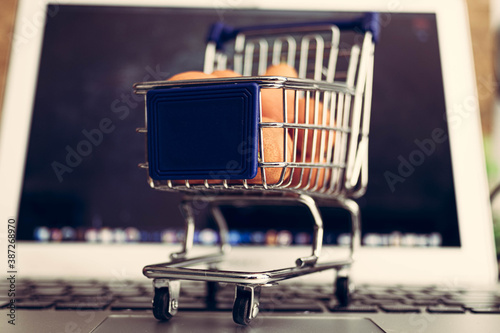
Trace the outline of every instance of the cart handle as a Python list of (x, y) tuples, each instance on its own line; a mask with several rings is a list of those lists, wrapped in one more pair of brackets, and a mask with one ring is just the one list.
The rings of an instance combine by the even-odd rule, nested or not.
[(284, 29), (306, 27), (310, 27), (330, 25), (335, 25), (341, 30), (350, 30), (364, 32), (368, 31), (372, 33), (374, 42), (377, 42), (380, 34), (380, 30), (379, 13), (375, 12), (370, 12), (361, 16), (348, 20), (315, 21), (311, 22), (287, 23), (271, 25), (249, 26), (236, 28), (222, 22), (218, 22), (212, 25), (207, 38), (207, 42), (215, 42), (217, 50), (222, 49), (224, 43), (235, 38), (239, 33), (246, 32), (260, 31), (272, 29)]

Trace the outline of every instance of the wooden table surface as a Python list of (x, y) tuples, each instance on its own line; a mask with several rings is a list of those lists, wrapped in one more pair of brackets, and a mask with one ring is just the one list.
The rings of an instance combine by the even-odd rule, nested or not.
[(17, 0), (1, 0), (0, 3), (0, 116), (3, 103), (3, 96), (5, 84), (6, 73), (7, 69), (10, 46), (13, 34), (13, 27), (15, 15), (17, 4)]

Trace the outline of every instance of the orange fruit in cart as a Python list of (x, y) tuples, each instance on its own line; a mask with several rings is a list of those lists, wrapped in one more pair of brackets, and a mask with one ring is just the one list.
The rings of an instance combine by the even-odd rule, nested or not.
[[(268, 88), (261, 88), (262, 117), (268, 117), (274, 119), (279, 122), (284, 122), (285, 120), (283, 116), (284, 112), (283, 97), (284, 89)], [(277, 65), (273, 65), (269, 67), (263, 76), (282, 76), (286, 77), (297, 78), (298, 75), (295, 69), (285, 63), (282, 63)], [(286, 90), (287, 116), (286, 122), (294, 122), (294, 105), (295, 93), (291, 90)]]
[(218, 77), (212, 74), (208, 74), (200, 71), (186, 71), (188, 72), (183, 72), (176, 74), (168, 79), (168, 81), (188, 80), (197, 79), (207, 79), (214, 78)]
[[(320, 154), (326, 157), (329, 149), (333, 148), (335, 141), (335, 131), (331, 132), (327, 130), (321, 130), (307, 129), (307, 141), (306, 154), (308, 157), (312, 156), (312, 152), (314, 133), (317, 132), (316, 137), (316, 149), (315, 156), (320, 156)], [(298, 124), (304, 124), (315, 125), (315, 107), (316, 105), (314, 97), (309, 99), (309, 115), (306, 123), (306, 102), (305, 98), (301, 98), (299, 101)], [(318, 116), (317, 125), (335, 126), (335, 122), (332, 123), (330, 118), (331, 114), (329, 108), (324, 110), (324, 105), (320, 100), (318, 103)], [(300, 128), (297, 132), (297, 148), (299, 153), (304, 153), (304, 146), (305, 130)], [(321, 152), (321, 140), (324, 140), (323, 150)], [(323, 124), (323, 115), (325, 111), (326, 118)], [(330, 135), (331, 135), (331, 141), (329, 146)], [(294, 133), (294, 130), (290, 131)]]
[[(280, 128), (262, 128), (262, 135), (264, 156), (259, 156), (259, 160), (265, 163), (268, 162), (291, 162), (293, 154), (293, 142), (291, 136), (284, 133), (284, 129)], [(267, 184), (277, 184), (280, 180), (283, 168), (278, 167), (276, 168), (266, 168), (264, 169)], [(248, 184), (262, 184), (263, 180), (260, 167), (256, 177), (248, 180)], [(276, 120), (268, 117), (263, 117), (262, 122), (266, 123), (271, 122), (276, 122)], [(288, 180), (291, 169), (287, 168), (285, 172), (284, 180)], [(285, 159), (284, 135), (286, 135), (287, 145), (287, 154)]]
[[(283, 108), (283, 89), (277, 89), (265, 88), (261, 90), (262, 110), (263, 116), (272, 118), (280, 122), (284, 121), (283, 116), (284, 115)], [(298, 119), (295, 119), (295, 92), (290, 90), (286, 92), (287, 104), (287, 117), (286, 121), (290, 123), (297, 121), (298, 124), (314, 124), (315, 112), (315, 100), (312, 96), (309, 101), (309, 115), (306, 122), (306, 99), (303, 97), (298, 99)], [(335, 133), (324, 130), (315, 130), (309, 129), (307, 135), (307, 141), (306, 154), (311, 157), (312, 153), (314, 134), (316, 131), (316, 157), (320, 154), (326, 156), (329, 149), (333, 148), (335, 140)], [(270, 66), (264, 76), (282, 76), (296, 78), (298, 77), (296, 70), (285, 63), (280, 63), (282, 64)], [(304, 149), (303, 145), (305, 134), (305, 130), (301, 129), (295, 132), (292, 128), (289, 132), (292, 138), (297, 132), (297, 148), (300, 154)], [(323, 125), (323, 113), (324, 111), (323, 104), (320, 100), (318, 103), (318, 125)], [(330, 121), (330, 111), (328, 107), (326, 111), (325, 125), (330, 126), (335, 126)], [(322, 136), (324, 139), (324, 149), (320, 153)], [(329, 140), (331, 134), (332, 136), (332, 141), (329, 146)]]
[(272, 65), (268, 67), (264, 75), (265, 76), (280, 76), (296, 78), (298, 77), (298, 74), (294, 67), (291, 66), (284, 62), (281, 63), (276, 65)]
[(228, 78), (237, 77), (241, 77), (242, 75), (232, 70), (227, 69), (225, 70), (217, 70), (212, 72), (212, 75), (214, 75), (219, 78)]
[[(326, 175), (326, 187), (330, 186), (329, 185), (329, 181), (331, 177), (331, 171), (326, 169), (324, 168), (295, 168), (292, 175), (292, 180), (291, 187), (294, 187), (300, 184), (299, 188), (304, 189), (307, 187), (307, 189), (313, 189), (317, 184), (317, 188), (321, 189), (324, 185)], [(298, 155), (297, 158), (297, 163), (311, 163), (311, 157), (306, 157), (305, 161), (303, 162), (302, 156)], [(320, 159), (317, 155), (314, 163), (326, 163), (326, 158)], [(310, 182), (310, 186), (306, 185)], [(311, 177), (311, 179), (308, 178)]]

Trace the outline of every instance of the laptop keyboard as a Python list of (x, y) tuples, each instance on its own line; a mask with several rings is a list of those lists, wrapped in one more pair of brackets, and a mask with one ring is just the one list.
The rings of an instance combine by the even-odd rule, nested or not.
[[(348, 306), (340, 306), (333, 296), (333, 288), (308, 285), (280, 285), (262, 289), (260, 304), (260, 312), (318, 313), (323, 312), (356, 313), (374, 313), (378, 312), (395, 313), (411, 313), (426, 312), (438, 314), (489, 313), (500, 314), (500, 292), (471, 291), (462, 289), (452, 290), (442, 290), (435, 287), (384, 287), (369, 285), (358, 286)], [(18, 281), (16, 285), (16, 309), (91, 310), (132, 311), (151, 311), (153, 292), (151, 281), (137, 282), (121, 282), (105, 283), (101, 281), (73, 281), (54, 280), (50, 281)], [(208, 298), (206, 284), (202, 282), (182, 281), (181, 286), (181, 294), (179, 302), (179, 311), (232, 311), (235, 290), (233, 285), (219, 285), (215, 294)], [(7, 284), (0, 284), (0, 307), (6, 307), (9, 303)]]

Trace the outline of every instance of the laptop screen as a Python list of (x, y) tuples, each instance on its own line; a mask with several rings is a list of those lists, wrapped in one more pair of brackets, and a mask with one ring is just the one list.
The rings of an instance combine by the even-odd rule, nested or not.
[[(18, 239), (48, 242), (179, 242), (183, 236), (183, 218), (179, 208), (181, 194), (153, 191), (146, 182), (146, 171), (137, 168), (145, 159), (144, 136), (134, 131), (144, 123), (144, 104), (142, 96), (133, 95), (132, 83), (153, 80), (161, 80), (182, 71), (202, 70), (207, 32), (213, 23), (221, 20), (235, 26), (321, 20), (349, 16), (326, 12), (255, 11), (251, 10), (117, 7), (56, 5), (49, 7), (43, 42), (19, 214)], [(366, 195), (358, 200), (362, 216), (362, 243), (367, 246), (460, 246), (457, 214), (435, 14), (400, 14), (392, 13), (381, 15), (381, 37), (376, 45), (369, 155), (369, 181)], [(258, 205), (221, 207), (230, 227), (230, 242), (235, 245), (277, 244), (282, 246), (311, 243), (312, 223), (308, 212), (300, 207), (273, 207)], [(321, 202), (320, 209), (324, 220), (326, 244), (344, 244), (348, 239), (348, 214)], [(214, 223), (206, 209), (199, 209), (195, 242), (210, 244), (217, 241)]]

